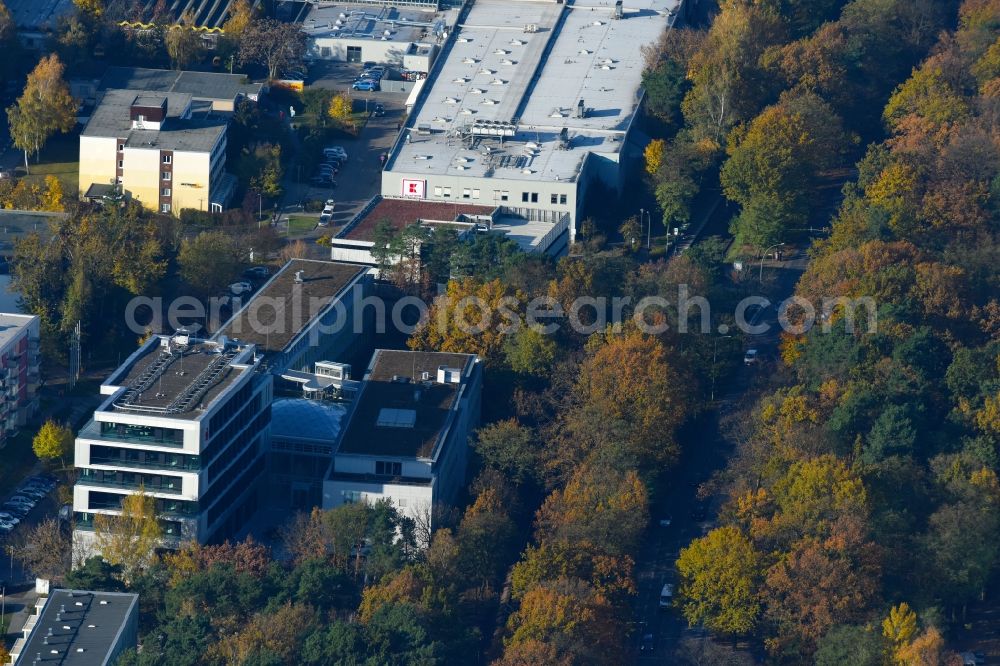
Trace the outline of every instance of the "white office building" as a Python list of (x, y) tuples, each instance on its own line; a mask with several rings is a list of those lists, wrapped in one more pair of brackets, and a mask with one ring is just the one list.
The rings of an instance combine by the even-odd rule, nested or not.
[(323, 508), (327, 509), (354, 502), (388, 499), (405, 515), (421, 520), (429, 518), (435, 505), (452, 504), (464, 486), (469, 447), (468, 438), (478, 425), (481, 407), (482, 367), (477, 355), (447, 353), (376, 350), (356, 396), (347, 406), (346, 424), (337, 429), (332, 463), (323, 486)]
[(478, 204), (499, 209), (495, 222), (535, 239), (524, 243), (538, 250), (558, 254), (572, 241), (589, 188), (599, 181), (612, 192), (620, 192), (628, 175), (638, 172), (643, 144), (633, 131), (641, 106), (642, 45), (656, 42), (673, 20), (678, 0), (586, 0), (564, 3), (553, 0), (475, 0), (445, 45), (382, 172), (382, 197)]
[(254, 347), (224, 340), (212, 341), (197, 339), (182, 332), (171, 336), (154, 336), (129, 357), (100, 387), (106, 399), (78, 434), (75, 446), (75, 464), (79, 473), (73, 500), (75, 519), (74, 555), (78, 558), (93, 554), (93, 516), (118, 513), (124, 497), (141, 489), (154, 498), (167, 545), (174, 545), (182, 540), (218, 541), (237, 532), (257, 508), (257, 485), (265, 466), (273, 378), (260, 370)]

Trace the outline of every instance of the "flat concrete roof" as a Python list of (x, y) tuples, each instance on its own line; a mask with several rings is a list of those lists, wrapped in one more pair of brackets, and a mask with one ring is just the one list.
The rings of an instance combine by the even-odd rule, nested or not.
[(313, 5), (303, 24), (303, 30), (308, 37), (315, 39), (363, 39), (409, 43), (435, 39), (435, 34), (440, 34), (447, 26), (445, 18), (446, 14), (430, 9), (411, 7), (351, 5), (325, 5)]
[[(678, 0), (626, 0), (623, 19), (613, 20), (614, 0), (581, 0), (572, 5), (534, 1), (476, 0), (463, 24), (457, 28), (444, 60), (408, 126), (409, 142), (402, 141), (387, 165), (390, 171), (419, 176), (426, 174), (574, 182), (588, 153), (605, 153), (616, 159), (640, 100), (642, 61), (640, 45), (655, 42), (668, 25), (668, 11), (680, 4)], [(514, 123), (517, 131), (504, 139), (469, 137), (474, 123)], [(574, 116), (580, 99), (588, 111), (582, 119)], [(429, 128), (431, 134), (415, 132), (418, 127)]]
[(463, 216), (492, 216), (495, 209), (489, 206), (475, 205), (458, 200), (453, 203), (420, 200), (383, 198), (359, 221), (340, 232), (336, 237), (351, 240), (370, 241), (377, 226), (383, 221), (388, 221), (397, 231), (411, 224), (422, 221), (452, 222), (458, 220)]
[(148, 92), (188, 93), (195, 100), (230, 101), (241, 95), (252, 97), (258, 97), (264, 84), (247, 82), (245, 76), (237, 74), (122, 67), (109, 67), (99, 83), (98, 90), (119, 89), (141, 90)]
[(160, 129), (131, 129), (130, 108), (138, 97), (151, 97), (143, 90), (123, 90), (113, 89), (106, 90), (94, 110), (81, 136), (125, 138), (127, 147), (145, 147), (168, 150), (207, 152), (213, 148), (227, 129), (227, 121), (221, 117), (216, 117), (209, 113), (202, 117), (184, 117), (191, 107), (192, 97), (189, 93), (168, 92), (150, 96), (156, 99), (167, 98), (167, 116)]
[[(253, 344), (262, 352), (281, 352), (354, 281), (369, 268), (353, 264), (302, 259), (292, 259), (261, 288), (215, 335), (216, 340), (222, 336)], [(297, 283), (294, 276), (302, 270), (303, 282)]]
[(51, 594), (21, 653), (18, 663), (28, 664), (33, 662), (38, 654), (42, 654), (42, 662), (70, 666), (104, 666), (108, 661), (111, 652), (119, 640), (119, 636), (125, 628), (131, 614), (137, 613), (138, 595), (131, 593), (119, 593), (56, 589)]
[[(437, 372), (440, 366), (461, 369), (463, 383), (476, 359), (475, 355), (437, 352), (376, 350), (337, 453), (392, 456), (407, 458), (426, 458), (430, 456), (457, 398), (460, 384), (436, 382)], [(422, 372), (429, 372), (430, 382), (421, 382)]]
[(0, 352), (17, 337), (33, 320), (39, 318), (34, 315), (26, 315), (11, 313), (0, 313)]
[(24, 30), (37, 30), (54, 29), (59, 18), (72, 12), (74, 8), (73, 0), (4, 0), (6, 5), (10, 12), (17, 27)]

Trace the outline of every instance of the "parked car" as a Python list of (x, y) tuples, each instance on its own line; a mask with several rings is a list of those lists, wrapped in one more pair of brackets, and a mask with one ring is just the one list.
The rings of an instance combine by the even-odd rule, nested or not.
[(30, 511), (31, 507), (24, 505), (7, 502), (2, 505), (5, 512), (18, 517), (23, 517)]
[(229, 285), (230, 292), (234, 295), (242, 295), (250, 292), (254, 289), (251, 283), (245, 281), (241, 281)]
[(319, 226), (328, 226), (332, 218), (332, 214), (325, 212), (320, 215), (319, 220)]
[(36, 500), (40, 500), (47, 496), (50, 492), (39, 488), (21, 488), (18, 492), (22, 495)]
[(748, 366), (758, 363), (758, 349), (748, 349), (744, 356), (744, 364)]
[(0, 512), (0, 520), (7, 521), (19, 520), (19, 517), (9, 512), (3, 511), (5, 512)]
[(335, 175), (339, 172), (339, 168), (328, 164), (322, 164), (317, 167), (318, 172), (325, 175)]
[(661, 609), (669, 608), (673, 602), (674, 585), (671, 583), (665, 583), (662, 588), (658, 606)]
[(378, 82), (371, 79), (362, 79), (364, 80), (357, 81), (352, 84), (352, 89), (358, 91), (364, 91), (368, 92), (373, 91), (378, 91), (380, 88)]
[(672, 523), (672, 518), (669, 516), (663, 516), (658, 521), (660, 527), (670, 527)]
[(373, 112), (376, 117), (383, 117), (385, 114), (385, 109), (383, 104), (377, 103), (374, 108), (374, 112)]
[(348, 155), (345, 149), (340, 146), (330, 146), (323, 149), (324, 155), (328, 159), (335, 159), (342, 162), (348, 160)]
[(8, 526), (11, 528), (15, 527), (20, 521), (17, 517), (12, 517), (9, 519), (0, 519), (0, 525)]
[(373, 68), (377, 66), (377, 62), (373, 61), (364, 61), (362, 64), (363, 69), (367, 70)]
[(640, 652), (652, 652), (654, 649), (654, 635), (651, 633), (647, 633), (642, 636), (640, 647)]
[(245, 270), (243, 274), (245, 277), (262, 279), (269, 277), (269, 269), (265, 266), (255, 266)]
[(336, 186), (336, 182), (332, 180), (332, 178), (326, 176), (318, 175), (310, 178), (310, 184), (316, 187), (326, 187), (328, 188)]

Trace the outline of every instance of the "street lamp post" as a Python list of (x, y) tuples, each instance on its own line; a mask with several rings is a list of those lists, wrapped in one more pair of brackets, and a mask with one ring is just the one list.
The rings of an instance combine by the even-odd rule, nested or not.
[(781, 242), (773, 245), (769, 247), (765, 250), (761, 256), (760, 262), (759, 275), (759, 282), (762, 283), (762, 276), (763, 262), (766, 257), (770, 251), (772, 249), (783, 246), (786, 243)]
[(732, 335), (725, 335), (721, 336), (717, 336), (713, 338), (713, 350), (712, 373), (712, 384), (710, 400), (714, 402), (715, 387), (717, 371), (716, 361), (717, 363), (717, 346), (719, 338), (732, 338)]

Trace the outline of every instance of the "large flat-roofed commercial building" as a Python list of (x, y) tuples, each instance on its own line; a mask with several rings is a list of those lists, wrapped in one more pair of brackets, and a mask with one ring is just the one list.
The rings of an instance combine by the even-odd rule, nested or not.
[(477, 355), (451, 353), (376, 350), (356, 398), (350, 403), (345, 426), (338, 431), (332, 462), (323, 489), (323, 507), (327, 509), (353, 502), (388, 499), (404, 514), (423, 519), (429, 517), (434, 505), (453, 503), (464, 484), (468, 457), (468, 437), (480, 421), (482, 369)]
[(273, 390), (272, 375), (260, 371), (255, 346), (223, 340), (211, 341), (194, 338), (182, 331), (172, 336), (154, 336), (129, 357), (100, 387), (106, 399), (77, 435), (74, 461), (79, 474), (73, 493), (77, 536), (73, 544), (84, 556), (92, 546), (93, 523), (96, 513), (119, 513), (124, 496), (142, 490), (154, 498), (167, 545), (189, 539), (204, 543), (228, 537), (238, 531), (257, 507), (257, 484), (264, 467)]
[(38, 316), (6, 313), (0, 313), (0, 449), (4, 446), (9, 438), (38, 411), (37, 391), (40, 385), (40, 320)]
[(477, 203), (499, 208), (499, 216), (542, 223), (522, 228), (536, 237), (535, 247), (551, 253), (562, 252), (573, 238), (589, 187), (598, 182), (619, 193), (631, 168), (638, 166), (642, 148), (632, 131), (641, 106), (642, 45), (655, 42), (668, 26), (679, 0), (625, 0), (624, 4), (598, 0), (579, 0), (575, 2), (475, 0), (446, 44), (382, 172), (382, 197)]
[(38, 612), (30, 617), (10, 652), (15, 666), (39, 664), (57, 664), (69, 666), (111, 666), (125, 649), (136, 648), (138, 637), (138, 595), (129, 593), (101, 592), (65, 589), (56, 589), (46, 598), (40, 598), (36, 606)]
[(358, 63), (368, 61), (393, 65), (401, 69), (422, 72), (428, 72), (457, 15), (457, 10), (439, 11), (436, 3), (416, 4), (395, 3), (349, 4), (333, 4), (323, 3), (314, 5), (302, 25), (307, 38), (308, 58), (315, 59)]
[(79, 184), (81, 197), (99, 199), (115, 188), (128, 198), (140, 201), (144, 207), (162, 213), (178, 214), (184, 208), (220, 212), (226, 207), (235, 187), (236, 179), (225, 172), (227, 119), (208, 108), (196, 112), (191, 93), (110, 89), (105, 91), (80, 136)]
[(356, 308), (364, 299), (373, 283), (369, 267), (356, 264), (300, 259), (292, 259), (264, 284), (217, 332), (216, 339), (230, 339), (253, 345), (264, 358), (263, 367), (278, 375), (287, 370), (310, 370), (317, 360), (347, 358), (370, 330), (366, 324), (373, 312), (356, 312)]

